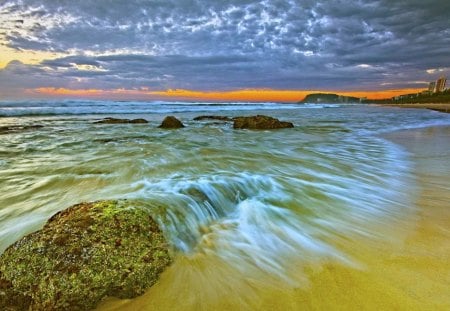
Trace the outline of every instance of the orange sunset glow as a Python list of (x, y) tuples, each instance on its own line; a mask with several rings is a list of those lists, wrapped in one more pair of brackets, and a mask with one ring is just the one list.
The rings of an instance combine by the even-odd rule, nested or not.
[(28, 94), (32, 94), (44, 96), (55, 97), (91, 98), (98, 99), (102, 98), (119, 99), (127, 99), (146, 100), (157, 99), (197, 101), (234, 101), (257, 102), (297, 102), (303, 99), (307, 95), (311, 93), (338, 93), (346, 96), (365, 97), (369, 99), (382, 99), (409, 93), (417, 93), (422, 89), (401, 89), (377, 91), (333, 91), (311, 90), (284, 90), (262, 89), (247, 89), (228, 91), (200, 91), (180, 89), (172, 89), (161, 91), (152, 91), (148, 89), (141, 89), (137, 90), (129, 89), (116, 89), (112, 90), (90, 89), (85, 89), (47, 88), (27, 89)]
[(450, 0), (307, 1), (303, 0), (0, 0), (0, 310), (196, 311), (293, 311), (386, 310), (413, 311), (450, 309), (450, 22)]

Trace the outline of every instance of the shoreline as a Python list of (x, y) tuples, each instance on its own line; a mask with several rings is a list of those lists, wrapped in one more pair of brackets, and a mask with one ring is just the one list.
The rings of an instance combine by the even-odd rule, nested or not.
[[(413, 171), (418, 186), (417, 193), (411, 193), (415, 210), (413, 217), (403, 215), (404, 219), (398, 219), (400, 227), (392, 224), (393, 228), (386, 233), (386, 239), (382, 241), (362, 239), (336, 241), (336, 246), (362, 265), (354, 267), (330, 260), (319, 265), (299, 266), (299, 270), (291, 272), (304, 277), (305, 284), (292, 288), (288, 285), (281, 285), (277, 288), (264, 284), (250, 289), (231, 279), (229, 281), (240, 287), (238, 295), (249, 290), (255, 300), (244, 301), (231, 297), (219, 297), (203, 302), (204, 306), (213, 307), (218, 310), (227, 310), (231, 307), (236, 308), (267, 310), (331, 310), (336, 309), (423, 310), (427, 309), (446, 310), (450, 307), (450, 300), (447, 293), (450, 282), (450, 247), (448, 243), (450, 236), (450, 212), (447, 205), (450, 200), (450, 173), (450, 164), (446, 160), (450, 154), (450, 142), (447, 138), (450, 133), (450, 126), (434, 126), (408, 130), (401, 130), (382, 135), (384, 138), (406, 149), (414, 166)], [(182, 295), (189, 297), (190, 290), (177, 285), (181, 275), (195, 274), (191, 266), (178, 262), (164, 274), (160, 282), (146, 292), (143, 296), (130, 300), (120, 300), (112, 297), (99, 306), (97, 310), (119, 311), (132, 309), (149, 310), (171, 310), (176, 307), (182, 310), (192, 310), (196, 308), (192, 305), (180, 305), (172, 301), (170, 294), (174, 287), (183, 290)], [(197, 270), (207, 269), (215, 264), (206, 260), (195, 264)]]
[(418, 219), (417, 220), (415, 229), (407, 238), (403, 249), (398, 253), (398, 257), (406, 259), (415, 266), (415, 275), (408, 276), (413, 281), (409, 287), (411, 292), (416, 296), (425, 299), (432, 299), (436, 307), (445, 309), (450, 308), (450, 301), (446, 293), (450, 284), (450, 262), (446, 259), (450, 258), (450, 246), (448, 242), (450, 238), (450, 211), (448, 203), (450, 199), (450, 163), (448, 159), (450, 155), (450, 126), (433, 126), (411, 130), (406, 130), (389, 133), (385, 137), (393, 142), (402, 146), (408, 151), (415, 167), (414, 171), (420, 192), (416, 201)]
[(387, 107), (406, 108), (425, 109), (432, 110), (445, 113), (450, 113), (450, 103), (409, 103), (399, 104), (401, 103), (396, 104), (392, 103), (393, 104), (383, 104), (375, 103), (377, 104), (372, 104), (379, 107)]
[(416, 193), (410, 193), (415, 211), (414, 215), (403, 215), (404, 219), (399, 219), (398, 227), (394, 222), (392, 230), (385, 231), (386, 237), (384, 241), (353, 240), (338, 246), (363, 266), (359, 269), (345, 266), (336, 263), (327, 263), (322, 268), (306, 274), (310, 280), (309, 288), (301, 289), (290, 299), (291, 305), (297, 306), (291, 310), (302, 308), (306, 310), (344, 309), (415, 310), (450, 310), (450, 298), (448, 298), (448, 289), (450, 285), (450, 246), (448, 242), (450, 238), (450, 210), (448, 204), (450, 200), (450, 162), (446, 159), (450, 158), (450, 125), (424, 127), (408, 130), (400, 130), (384, 134), (383, 138), (404, 148), (408, 153), (413, 166), (413, 172), (416, 182)]
[[(295, 287), (285, 283), (274, 285), (274, 281), (264, 275), (254, 278), (257, 283), (250, 283), (213, 256), (202, 254), (195, 258), (183, 258), (165, 272), (161, 282), (140, 297), (129, 301), (115, 301), (111, 306), (119, 310), (134, 309), (184, 310), (215, 309), (219, 310), (240, 309), (279, 310), (355, 308), (414, 310), (450, 307), (449, 299), (442, 294), (450, 284), (450, 266), (444, 259), (450, 257), (450, 249), (446, 242), (450, 240), (448, 204), (449, 200), (450, 170), (446, 161), (450, 156), (450, 126), (446, 115), (421, 111), (371, 108), (355, 110), (357, 116), (366, 110), (382, 116), (387, 116), (391, 126), (400, 125), (404, 128), (384, 133), (370, 131), (368, 135), (375, 138), (375, 145), (369, 144), (374, 141), (366, 137), (358, 144), (338, 138), (355, 136), (347, 131), (347, 124), (353, 125), (352, 110), (315, 110), (309, 121), (297, 131), (277, 136), (258, 132), (237, 133), (206, 126), (192, 131), (167, 132), (162, 137), (159, 131), (148, 131), (143, 128), (95, 127), (95, 131), (86, 131), (83, 118), (74, 126), (51, 125), (36, 136), (32, 133), (23, 135), (23, 150), (6, 143), (3, 151), (13, 159), (18, 156), (43, 167), (42, 173), (23, 177), (44, 179), (35, 193), (49, 193), (54, 200), (60, 197), (61, 189), (77, 189), (78, 196), (62, 197), (60, 204), (83, 197), (88, 192), (99, 196), (111, 192), (103, 191), (112, 183), (113, 194), (118, 187), (124, 194), (147, 188), (127, 188), (132, 174), (139, 181), (145, 174), (166, 177), (168, 172), (181, 170), (178, 162), (173, 168), (162, 162), (160, 173), (139, 160), (165, 159), (176, 149), (192, 167), (199, 155), (205, 159), (204, 164), (195, 168), (203, 174), (215, 174), (216, 165), (224, 172), (234, 172), (228, 164), (239, 165), (236, 159), (242, 160), (242, 169), (257, 173), (261, 163), (280, 166), (276, 173), (283, 177), (295, 171), (295, 166), (283, 166), (292, 161), (290, 146), (308, 142), (308, 152), (303, 152), (303, 145), (293, 154), (305, 156), (296, 166), (310, 168), (312, 173), (305, 175), (307, 180), (315, 178), (315, 174), (323, 171), (317, 166), (309, 167), (308, 162), (324, 161), (320, 164), (343, 164), (341, 174), (326, 175), (332, 178), (348, 177), (348, 182), (342, 183), (347, 194), (357, 193), (355, 200), (367, 200), (367, 205), (372, 206), (364, 194), (356, 189), (357, 177), (377, 172), (377, 160), (402, 164), (402, 159), (406, 159), (408, 169), (400, 170), (402, 178), (395, 188), (396, 193), (405, 194), (407, 199), (393, 199), (383, 206), (388, 210), (390, 202), (412, 208), (400, 213), (390, 213), (383, 219), (366, 217), (367, 225), (372, 227), (365, 237), (354, 236), (333, 228), (326, 242), (349, 257), (354, 265), (347, 265), (331, 256), (323, 260), (318, 255), (309, 266), (300, 260), (288, 274), (298, 281)], [(333, 161), (321, 156), (312, 157), (311, 153), (322, 155), (324, 143), (343, 151), (348, 151), (346, 161)], [(259, 158), (254, 155), (262, 149), (249, 149), (252, 141), (260, 142), (265, 151), (277, 146), (276, 153)], [(56, 152), (52, 154), (52, 149), (40, 149), (40, 145), (46, 146), (55, 136), (49, 132), (54, 129), (61, 130), (56, 137), (62, 144), (55, 145)], [(376, 198), (391, 199), (383, 194), (383, 189), (367, 187), (365, 191)], [(12, 194), (25, 195), (15, 187), (23, 179), (11, 174), (15, 183), (7, 184)], [(362, 169), (352, 164), (367, 158), (356, 158), (359, 150), (371, 160)], [(406, 152), (388, 153), (389, 157), (384, 157), (386, 148), (381, 139), (390, 146)], [(377, 177), (387, 180), (398, 170), (384, 170)], [(103, 157), (86, 165), (86, 159), (92, 159), (91, 155), (106, 155), (108, 160), (105, 166)], [(36, 147), (30, 141), (42, 134), (45, 140)], [(299, 123), (308, 113), (303, 111), (291, 117)], [(122, 171), (125, 156), (138, 161), (128, 161), (130, 167)], [(8, 169), (18, 162), (6, 162), (2, 164)], [(142, 154), (142, 146), (156, 154)], [(22, 171), (31, 173), (29, 161)], [(379, 118), (376, 128), (381, 127), (385, 118)], [(317, 220), (327, 219), (325, 214), (318, 214)], [(290, 111), (279, 113), (282, 118), (290, 115)], [(370, 186), (370, 180), (364, 179), (362, 186)], [(448, 125), (424, 126), (441, 122)], [(365, 122), (356, 128), (365, 130)], [(312, 197), (314, 193), (306, 192), (305, 196)], [(74, 179), (73, 172), (82, 177)], [(361, 174), (352, 175), (353, 169)], [(187, 118), (195, 113), (183, 114)], [(86, 195), (84, 201), (93, 200)], [(19, 210), (25, 215), (28, 209)], [(173, 302), (173, 296), (180, 298)], [(116, 184), (117, 176), (122, 176)]]
[(450, 300), (447, 293), (450, 285), (450, 246), (448, 242), (450, 238), (450, 210), (447, 205), (450, 200), (450, 162), (446, 159), (450, 158), (450, 125), (424, 127), (407, 130), (400, 130), (382, 134), (383, 138), (402, 147), (408, 152), (412, 165), (418, 193), (411, 193), (416, 214), (409, 218), (405, 215), (404, 223), (394, 229), (401, 238), (398, 242), (389, 241), (393, 232), (386, 233), (386, 240), (377, 242), (357, 241), (342, 245), (350, 255), (365, 266), (361, 269), (354, 269), (335, 264), (325, 265), (321, 271), (310, 275), (311, 289), (304, 291), (297, 298), (309, 300), (305, 309), (338, 309), (423, 310), (449, 310)]

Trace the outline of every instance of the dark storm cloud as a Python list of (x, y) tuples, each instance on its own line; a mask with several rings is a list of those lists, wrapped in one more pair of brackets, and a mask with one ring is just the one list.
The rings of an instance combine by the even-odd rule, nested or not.
[[(75, 78), (85, 78), (94, 77), (108, 82), (110, 87), (121, 87), (125, 85), (129, 88), (134, 88), (150, 86), (162, 89), (170, 88), (174, 85), (178, 88), (193, 88), (206, 84), (210, 87), (225, 89), (229, 80), (245, 80), (247, 74), (253, 75), (256, 67), (263, 63), (256, 64), (254, 59), (243, 56), (187, 56), (177, 55), (157, 56), (135, 55), (110, 55), (93, 57), (81, 56), (73, 56), (42, 62), (41, 66), (58, 74), (68, 79)], [(91, 66), (89, 71), (76, 69), (85, 66)], [(256, 81), (259, 77), (254, 77)]]
[[(435, 79), (435, 73), (449, 73), (450, 22), (447, 15), (450, 10), (450, 2), (434, 0), (430, 1), (405, 0), (399, 1), (301, 1), (295, 0), (255, 1), (251, 0), (229, 1), (164, 0), (102, 1), (97, 0), (73, 1), (14, 0), (0, 5), (3, 22), (2, 31), (8, 46), (17, 49), (63, 52), (72, 55), (30, 66), (29, 71), (55, 78), (59, 84), (77, 88), (149, 87), (154, 88), (190, 88), (203, 90), (260, 87), (268, 88), (379, 89), (391, 85), (398, 87), (417, 87), (416, 82)], [(53, 79), (46, 79), (41, 86), (52, 86)], [(0, 81), (9, 74), (6, 68), (0, 74)], [(29, 77), (25, 80), (31, 85), (39, 84)]]
[(66, 87), (68, 81), (61, 79), (50, 72), (50, 73), (43, 69), (33, 66), (26, 65), (18, 61), (11, 61), (4, 69), (0, 70), (0, 99), (10, 97), (20, 97), (20, 92), (24, 89), (38, 88), (44, 85), (50, 85), (53, 87)]

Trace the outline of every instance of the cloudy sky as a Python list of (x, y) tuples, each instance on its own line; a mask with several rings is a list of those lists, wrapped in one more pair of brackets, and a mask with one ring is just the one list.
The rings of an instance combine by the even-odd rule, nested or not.
[(307, 0), (93, 0), (0, 0), (0, 98), (19, 97), (63, 96), (135, 98), (227, 98), (226, 94), (251, 98), (257, 94), (263, 99), (275, 95), (288, 100), (309, 91), (335, 91), (357, 94), (367, 93), (371, 97), (388, 94), (388, 90), (407, 91), (426, 88), (428, 82), (450, 73), (450, 0), (311, 1)]

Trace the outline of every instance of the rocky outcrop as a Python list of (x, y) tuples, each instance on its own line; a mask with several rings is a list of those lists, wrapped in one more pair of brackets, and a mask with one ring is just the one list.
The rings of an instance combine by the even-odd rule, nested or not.
[(331, 93), (312, 93), (314, 94), (309, 94), (301, 101), (298, 103), (360, 103), (362, 99), (361, 98), (342, 95), (335, 94)]
[(158, 280), (159, 276), (172, 261), (167, 243), (159, 227), (146, 211), (132, 207), (125, 201), (101, 201), (90, 203), (83, 203), (76, 205), (54, 215), (41, 230), (26, 236), (8, 248), (0, 258), (0, 310), (92, 310), (106, 295), (121, 298), (132, 298), (142, 294)]
[(213, 120), (222, 121), (226, 122), (233, 121), (233, 118), (225, 116), (206, 115), (205, 115), (201, 116), (199, 116), (194, 118), (193, 120), (197, 121), (208, 120)]
[(272, 117), (261, 115), (256, 116), (242, 117), (238, 117), (234, 118), (233, 128), (238, 129), (272, 129), (291, 128), (295, 126), (290, 122), (284, 122)]
[(172, 129), (179, 128), (183, 128), (184, 126), (182, 122), (175, 117), (173, 116), (167, 116), (162, 122), (159, 128)]
[(140, 118), (136, 119), (123, 119), (113, 118), (107, 117), (109, 118), (105, 118), (102, 120), (96, 121), (93, 123), (98, 124), (143, 124), (148, 123), (148, 121), (144, 119)]

